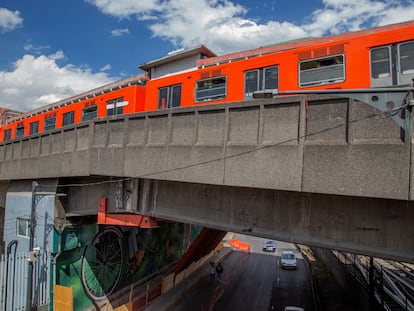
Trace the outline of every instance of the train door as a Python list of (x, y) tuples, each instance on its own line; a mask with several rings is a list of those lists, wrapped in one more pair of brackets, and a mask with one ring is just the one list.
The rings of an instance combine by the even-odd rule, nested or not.
[(245, 100), (249, 100), (253, 98), (253, 93), (257, 91), (271, 91), (269, 92), (277, 91), (278, 87), (278, 66), (273, 66), (269, 67), (261, 68), (250, 70), (245, 72)]
[(370, 53), (371, 75), (371, 87), (379, 87), (397, 85), (412, 85), (412, 79), (414, 79), (414, 41), (378, 47), (371, 49)]
[(169, 108), (180, 107), (181, 105), (181, 84), (176, 84), (178, 85), (175, 85), (164, 87), (159, 88), (158, 97), (158, 109), (164, 109)]
[(112, 99), (107, 101), (106, 106), (106, 108), (107, 116), (118, 115), (120, 115), (124, 113), (124, 107), (128, 105), (129, 102), (124, 100), (124, 97), (117, 97), (119, 98)]

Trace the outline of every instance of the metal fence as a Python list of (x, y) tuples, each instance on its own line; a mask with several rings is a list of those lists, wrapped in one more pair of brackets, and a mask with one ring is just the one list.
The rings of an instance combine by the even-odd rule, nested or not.
[(33, 282), (31, 299), (28, 296), (28, 274), (29, 268), (28, 253), (10, 253), (1, 256), (0, 267), (0, 284), (1, 288), (0, 303), (0, 311), (5, 311), (26, 310), (29, 298), (32, 306), (38, 308), (43, 307), (47, 309), (50, 301), (50, 252), (42, 251), (33, 263)]

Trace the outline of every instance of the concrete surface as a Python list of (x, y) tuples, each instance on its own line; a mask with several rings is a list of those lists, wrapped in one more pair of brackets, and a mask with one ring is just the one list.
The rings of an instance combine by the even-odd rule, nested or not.
[(411, 141), (392, 120), (370, 106), (347, 99), (313, 95), (309, 96), (294, 96), (227, 104), (199, 106), (157, 111), (100, 119), (93, 122), (55, 130), (0, 145), (0, 179), (4, 181), (18, 179), (34, 179), (75, 176), (122, 176), (230, 186), (247, 187), (365, 197), (375, 197), (391, 199), (412, 200), (412, 174)]

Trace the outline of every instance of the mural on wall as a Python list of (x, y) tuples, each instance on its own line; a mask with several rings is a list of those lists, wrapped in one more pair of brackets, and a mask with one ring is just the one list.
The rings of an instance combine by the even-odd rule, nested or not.
[(158, 228), (146, 229), (135, 227), (105, 226), (99, 226), (94, 223), (88, 224), (84, 223), (67, 228), (62, 232), (61, 239), (60, 251), (56, 261), (56, 284), (73, 287), (76, 310), (82, 310), (92, 306), (93, 301), (98, 301), (108, 296), (116, 290), (132, 283), (137, 282), (171, 264), (175, 263), (185, 252), (201, 230), (199, 226), (175, 223), (160, 222)]

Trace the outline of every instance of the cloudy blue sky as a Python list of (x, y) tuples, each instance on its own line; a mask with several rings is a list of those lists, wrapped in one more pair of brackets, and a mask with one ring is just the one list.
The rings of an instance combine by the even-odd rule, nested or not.
[(174, 50), (204, 44), (219, 55), (258, 47), (262, 45), (304, 37), (315, 37), (389, 24), (414, 19), (414, 0), (265, 0), (259, 1), (237, 0), (48, 0), (0, 0), (0, 106), (22, 111), (27, 111), (108, 83), (139, 73), (138, 65), (165, 55)]

